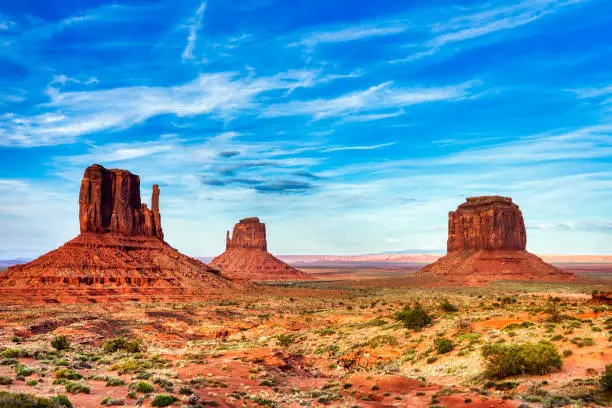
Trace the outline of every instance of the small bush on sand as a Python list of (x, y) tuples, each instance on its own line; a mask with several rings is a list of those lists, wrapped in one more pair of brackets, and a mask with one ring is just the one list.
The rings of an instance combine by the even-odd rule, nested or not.
[(152, 401), (151, 406), (154, 407), (165, 407), (171, 405), (178, 400), (177, 398), (171, 395), (156, 395), (155, 399)]
[(87, 394), (91, 393), (90, 392), (90, 388), (84, 384), (83, 383), (67, 381), (65, 384), (65, 388), (67, 392), (74, 394), (82, 393)]
[(83, 378), (83, 376), (76, 371), (72, 369), (60, 369), (55, 372), (55, 376), (57, 379), (78, 380)]
[(453, 348), (453, 344), (452, 341), (446, 338), (442, 337), (438, 337), (434, 339), (434, 345), (438, 353), (443, 354), (450, 352)]
[(135, 383), (132, 383), (129, 387), (129, 391), (134, 391), (140, 393), (150, 393), (154, 392), (154, 387), (149, 383), (145, 381), (139, 381)]
[(34, 369), (21, 364), (17, 364), (15, 367), (15, 372), (17, 377), (26, 377), (31, 375), (35, 373)]
[(8, 348), (0, 352), (0, 357), (7, 358), (7, 359), (25, 357), (25, 353), (24, 353), (19, 349), (12, 348)]
[[(2, 391), (0, 394), (0, 408), (50, 408), (71, 407), (71, 405), (62, 405), (61, 402), (54, 398), (50, 399), (38, 397), (33, 395), (21, 393), (13, 393)], [(70, 404), (69, 400), (67, 404)]]
[(286, 347), (293, 343), (296, 339), (296, 335), (294, 334), (288, 334), (284, 333), (277, 336), (277, 340), (279, 345), (283, 347)]
[(111, 377), (109, 377), (106, 381), (106, 387), (109, 387), (122, 386), (126, 384), (125, 381), (119, 378)]
[(604, 392), (611, 393), (612, 393), (612, 364), (608, 364), (605, 368), (605, 372), (603, 374), (600, 379), (600, 383)]
[(395, 319), (402, 322), (406, 328), (414, 330), (419, 330), (426, 326), (430, 325), (432, 321), (431, 317), (422, 309), (421, 305), (417, 302), (412, 309), (408, 304), (400, 311), (395, 314)]
[(482, 355), (486, 362), (486, 369), (484, 373), (486, 377), (500, 379), (515, 375), (528, 374), (541, 375), (549, 373), (556, 369), (560, 369), (562, 365), (561, 357), (556, 347), (552, 344), (545, 342), (537, 343), (513, 344), (507, 345), (499, 344), (491, 345), (487, 345), (482, 348)]
[(12, 384), (13, 380), (11, 377), (5, 376), (0, 376), (0, 385), (8, 385)]
[(373, 348), (377, 348), (387, 346), (396, 346), (398, 343), (397, 339), (393, 336), (389, 335), (378, 335), (370, 340), (368, 344), (369, 346)]
[(52, 397), (51, 400), (59, 406), (61, 407), (72, 408), (72, 405), (69, 399), (66, 395), (60, 394), (59, 395)]
[(130, 341), (123, 337), (118, 337), (118, 338), (106, 340), (103, 345), (103, 350), (108, 353), (112, 353), (118, 351), (124, 351), (130, 353), (137, 353), (142, 351), (142, 347), (140, 341)]
[(440, 305), (441, 310), (445, 312), (457, 312), (458, 310), (458, 308), (454, 305), (450, 303), (447, 299), (443, 299)]
[(101, 405), (108, 406), (119, 406), (124, 405), (124, 400), (122, 399), (114, 398), (110, 397), (106, 397), (101, 401)]
[(55, 337), (51, 342), (51, 346), (58, 351), (61, 351), (66, 350), (70, 348), (70, 343), (67, 337), (67, 336), (62, 335), (62, 336)]

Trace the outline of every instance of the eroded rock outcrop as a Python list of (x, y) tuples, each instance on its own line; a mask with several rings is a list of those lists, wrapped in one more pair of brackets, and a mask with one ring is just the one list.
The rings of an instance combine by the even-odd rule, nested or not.
[(163, 239), (163, 234), (161, 226), (161, 217), (159, 213), (159, 197), (160, 191), (157, 185), (153, 185), (152, 204), (152, 209), (147, 208), (147, 204), (141, 203), (139, 176), (133, 174), (126, 170), (114, 169), (109, 170), (99, 165), (92, 165), (86, 169), (81, 185), (79, 200), (79, 217), (81, 233), (91, 232), (98, 233), (112, 232), (130, 236), (153, 236)]
[(508, 197), (494, 196), (470, 197), (454, 211), (449, 212), (447, 254), (436, 262), (421, 269), (420, 272), (444, 276), (446, 279), (468, 281), (487, 281), (508, 279), (529, 280), (565, 280), (573, 278), (572, 274), (563, 271), (545, 262), (536, 256), (526, 251), (527, 238), (524, 220), (520, 208)]
[(309, 278), (306, 274), (296, 269), (273, 256), (267, 251), (266, 228), (256, 217), (241, 219), (234, 227), (232, 235), (227, 230), (226, 239), (226, 248), (225, 252), (213, 259), (210, 264), (213, 268), (218, 268), (223, 274), (234, 278), (258, 281), (289, 280), (299, 280)]
[(251, 217), (240, 220), (240, 223), (235, 224), (231, 239), (227, 230), (226, 243), (226, 249), (237, 248), (241, 248), (258, 249), (267, 251), (266, 231), (265, 224), (261, 223), (257, 217)]
[(482, 250), (526, 250), (526, 231), (522, 214), (518, 206), (512, 202), (511, 198), (496, 196), (486, 196), (469, 198), (454, 211), (449, 212), (449, 219), (447, 249), (448, 253), (459, 252), (470, 252)]
[(45, 254), (29, 263), (12, 267), (0, 277), (0, 295), (10, 299), (11, 294), (21, 298), (25, 297), (57, 300), (62, 301), (66, 299), (108, 301), (107, 297), (122, 296), (128, 300), (145, 296), (169, 296), (194, 295), (213, 288), (225, 289), (236, 287), (235, 283), (221, 275), (218, 271), (199, 261), (182, 254), (163, 241), (159, 203), (160, 191), (157, 185), (153, 185), (151, 209), (141, 202), (139, 177), (125, 170), (107, 169), (99, 165), (92, 165), (85, 170), (79, 197), (79, 217), (81, 234), (57, 249)]

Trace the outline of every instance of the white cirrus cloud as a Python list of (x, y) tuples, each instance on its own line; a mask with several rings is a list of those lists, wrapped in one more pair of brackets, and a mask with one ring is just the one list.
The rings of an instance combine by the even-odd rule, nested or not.
[(362, 24), (358, 26), (352, 26), (311, 32), (298, 41), (288, 45), (291, 46), (305, 46), (309, 48), (313, 48), (322, 44), (330, 44), (354, 41), (400, 34), (408, 30), (409, 26), (406, 22), (386, 22), (384, 23), (374, 23)]
[(297, 100), (269, 106), (260, 116), (265, 117), (278, 117), (300, 115), (312, 116), (315, 121), (331, 117), (346, 117), (353, 114), (390, 108), (400, 108), (412, 105), (440, 101), (451, 101), (460, 99), (468, 96), (472, 87), (479, 83), (475, 81), (447, 87), (417, 88), (394, 87), (391, 80), (360, 91), (351, 92), (341, 96), (326, 99), (322, 98), (301, 101)]
[(183, 60), (189, 60), (194, 59), (193, 53), (196, 43), (198, 36), (198, 32), (201, 28), (205, 10), (206, 10), (206, 2), (202, 2), (196, 11), (194, 17), (190, 19), (189, 23), (188, 28), (189, 33), (187, 39), (187, 43), (182, 55)]
[(204, 115), (227, 121), (246, 110), (253, 110), (258, 106), (256, 98), (261, 94), (272, 91), (284, 91), (289, 93), (297, 88), (308, 87), (335, 79), (322, 75), (319, 70), (293, 70), (266, 77), (259, 77), (252, 75), (241, 77), (231, 72), (201, 74), (194, 80), (183, 84), (172, 86), (131, 86), (115, 88), (64, 92), (54, 85), (70, 80), (66, 77), (55, 78), (46, 91), (50, 101), (37, 107), (40, 114), (4, 116), (0, 116), (0, 145), (38, 146), (71, 143), (79, 136), (100, 131), (124, 129), (159, 115), (172, 114), (181, 117)]

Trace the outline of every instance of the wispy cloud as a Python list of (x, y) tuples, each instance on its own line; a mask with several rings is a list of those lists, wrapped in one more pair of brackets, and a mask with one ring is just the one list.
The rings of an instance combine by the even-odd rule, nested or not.
[(196, 11), (195, 15), (191, 18), (188, 25), (188, 29), (189, 33), (187, 39), (187, 44), (183, 52), (182, 56), (183, 60), (190, 60), (194, 59), (193, 51), (196, 44), (197, 39), (198, 35), (198, 31), (201, 29), (204, 13), (206, 9), (206, 2), (202, 2)]
[(240, 77), (235, 73), (221, 73), (201, 74), (193, 81), (180, 85), (165, 87), (153, 87), (139, 86), (86, 91), (63, 92), (58, 88), (50, 86), (47, 91), (51, 101), (41, 106), (42, 114), (31, 116), (0, 117), (0, 145), (40, 146), (73, 142), (78, 136), (104, 130), (113, 130), (125, 128), (143, 122), (152, 117), (164, 114), (172, 114), (182, 117), (187, 117), (207, 114), (222, 120), (230, 120), (237, 114), (246, 110), (253, 110), (257, 106), (255, 99), (260, 94), (277, 90), (289, 91), (302, 87), (308, 87), (329, 79), (319, 76), (319, 71), (294, 70), (267, 77)]
[(612, 110), (612, 91), (612, 85), (606, 85), (608, 86), (588, 88), (576, 89), (569, 90), (572, 92), (580, 99), (592, 99), (601, 106), (605, 106)]
[(436, 88), (412, 88), (394, 87), (392, 81), (388, 81), (361, 91), (352, 92), (338, 97), (327, 99), (318, 99), (302, 101), (296, 100), (282, 104), (269, 106), (262, 114), (263, 117), (277, 117), (299, 115), (310, 115), (316, 120), (341, 116), (346, 117), (352, 114), (368, 111), (373, 111), (388, 108), (399, 108), (417, 104), (439, 101), (451, 101), (459, 99), (468, 95), (471, 88), (478, 83), (473, 82), (461, 84), (455, 86)]
[(312, 32), (305, 36), (300, 41), (289, 44), (295, 46), (301, 45), (309, 48), (313, 48), (321, 44), (329, 44), (347, 42), (367, 39), (386, 36), (395, 35), (405, 32), (409, 27), (408, 23), (404, 22), (380, 22), (376, 24), (371, 23), (361, 24), (358, 26), (345, 27), (331, 30)]
[(422, 43), (410, 44), (416, 51), (404, 58), (391, 61), (394, 62), (409, 62), (433, 55), (448, 45), (490, 36), (496, 33), (513, 29), (535, 22), (547, 16), (581, 3), (586, 3), (592, 0), (525, 0), (511, 5), (502, 5), (491, 3), (468, 9), (459, 15), (452, 17), (448, 20), (435, 23), (429, 25), (429, 38)]
[(376, 150), (382, 148), (391, 146), (395, 144), (395, 142), (391, 142), (387, 143), (373, 145), (353, 146), (332, 147), (323, 150), (323, 152), (336, 152), (343, 151), (366, 150)]
[(342, 119), (345, 122), (367, 122), (388, 119), (401, 116), (405, 113), (403, 109), (394, 112), (382, 113), (377, 113), (358, 115), (352, 115)]

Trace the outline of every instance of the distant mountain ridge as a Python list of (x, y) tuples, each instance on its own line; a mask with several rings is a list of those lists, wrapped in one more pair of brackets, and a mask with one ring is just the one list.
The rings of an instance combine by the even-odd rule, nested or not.
[(7, 268), (14, 265), (23, 264), (28, 262), (32, 259), (24, 258), (14, 258), (16, 259), (12, 259), (0, 260), (0, 268)]
[[(320, 266), (342, 264), (373, 264), (377, 263), (390, 264), (426, 264), (434, 262), (442, 256), (442, 253), (415, 253), (415, 251), (408, 250), (404, 251), (389, 251), (376, 254), (354, 255), (281, 255), (276, 257), (293, 266)], [(546, 255), (537, 255), (544, 260), (551, 263), (612, 263), (612, 255), (566, 255), (544, 254)], [(0, 260), (0, 268), (6, 268), (10, 266), (30, 262), (29, 258), (16, 258), (12, 259)], [(208, 263), (214, 258), (212, 257), (195, 257), (200, 261)]]

